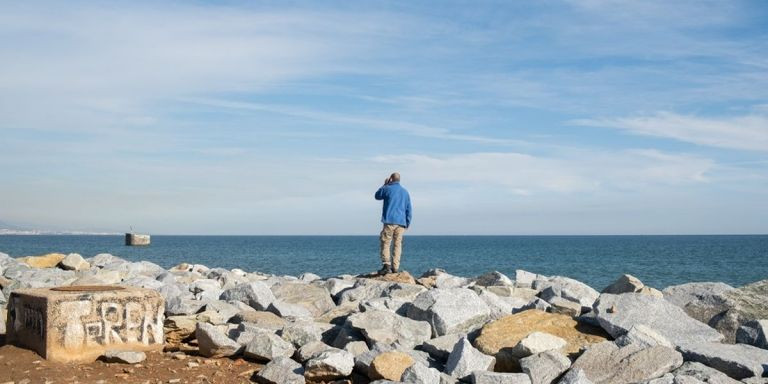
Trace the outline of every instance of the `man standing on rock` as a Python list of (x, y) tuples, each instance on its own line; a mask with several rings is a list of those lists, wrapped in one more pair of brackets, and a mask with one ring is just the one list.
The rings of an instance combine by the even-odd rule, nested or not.
[[(402, 241), (403, 235), (410, 224), (412, 216), (412, 207), (408, 191), (400, 185), (400, 174), (396, 172), (390, 175), (385, 181), (384, 185), (378, 189), (375, 195), (375, 200), (383, 200), (382, 215), (381, 220), (383, 224), (383, 228), (380, 235), (381, 249), (380, 255), (382, 263), (382, 267), (378, 274), (396, 273), (398, 272), (402, 250)], [(390, 262), (390, 247), (394, 237), (394, 243), (393, 256)]]

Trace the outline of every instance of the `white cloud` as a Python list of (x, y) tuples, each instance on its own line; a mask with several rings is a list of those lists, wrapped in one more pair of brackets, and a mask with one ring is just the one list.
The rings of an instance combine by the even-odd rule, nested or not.
[(634, 134), (667, 138), (706, 146), (744, 150), (761, 151), (768, 151), (768, 116), (757, 114), (731, 117), (711, 118), (683, 115), (666, 112), (661, 112), (651, 116), (577, 120), (572, 122), (579, 125), (603, 127), (622, 129)]

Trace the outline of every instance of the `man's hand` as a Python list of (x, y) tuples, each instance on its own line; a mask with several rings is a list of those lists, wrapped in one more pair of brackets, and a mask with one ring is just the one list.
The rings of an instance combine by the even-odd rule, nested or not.
[(384, 185), (388, 185), (390, 182), (391, 178), (389, 177), (385, 179)]

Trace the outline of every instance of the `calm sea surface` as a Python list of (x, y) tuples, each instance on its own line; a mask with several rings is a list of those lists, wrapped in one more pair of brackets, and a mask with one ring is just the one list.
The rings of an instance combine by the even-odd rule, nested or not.
[[(768, 235), (723, 236), (405, 236), (402, 268), (418, 275), (430, 268), (442, 268), (455, 275), (472, 276), (495, 270), (513, 277), (516, 268), (547, 275), (565, 275), (584, 282), (600, 290), (625, 272), (634, 275), (646, 283), (659, 288), (692, 281), (720, 281), (736, 286), (768, 278)], [(167, 268), (183, 262), (204, 264), (210, 267), (239, 268), (250, 271), (295, 275), (308, 271), (324, 276), (364, 273), (379, 269), (378, 236), (153, 236), (151, 247), (124, 247), (122, 236), (0, 236), (0, 251), (15, 257), (53, 252), (76, 252), (87, 258), (99, 253), (110, 253), (133, 261), (148, 260)]]

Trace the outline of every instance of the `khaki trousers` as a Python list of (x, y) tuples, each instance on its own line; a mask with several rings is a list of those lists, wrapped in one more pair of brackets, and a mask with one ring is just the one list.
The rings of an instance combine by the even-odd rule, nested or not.
[[(402, 250), (402, 243), (403, 235), (406, 230), (406, 228), (402, 226), (394, 224), (384, 224), (383, 228), (380, 235), (381, 251), (380, 255), (382, 263), (387, 266), (391, 264), (394, 269), (399, 269), (400, 261)], [(392, 259), (390, 264), (390, 247), (394, 237), (394, 246)]]

